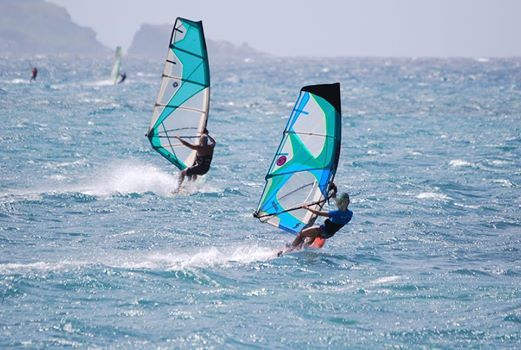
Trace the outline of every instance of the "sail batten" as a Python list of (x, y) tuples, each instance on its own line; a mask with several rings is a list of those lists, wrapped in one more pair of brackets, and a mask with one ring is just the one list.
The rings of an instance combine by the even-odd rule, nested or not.
[(171, 34), (164, 66), (159, 94), (154, 105), (153, 112), (147, 135), (152, 146), (156, 151), (181, 170), (193, 165), (195, 159), (196, 151), (178, 143), (170, 142), (174, 137), (189, 138), (198, 138), (206, 128), (209, 107), (210, 91), (210, 78), (208, 58), (202, 22), (196, 22), (182, 18), (177, 18)]
[(167, 107), (179, 109), (183, 109), (193, 111), (199, 112), (205, 114), (207, 113), (207, 111), (195, 108), (193, 108), (181, 105), (174, 105), (160, 104), (156, 103), (155, 106), (156, 107)]
[(341, 132), (340, 83), (307, 86), (302, 88), (287, 123), (280, 143), (265, 178), (266, 183), (254, 216), (263, 222), (268, 223), (285, 231), (295, 234), (312, 225), (316, 219), (316, 215), (300, 207), (305, 204), (317, 210), (322, 208), (328, 197), (328, 189), (334, 178), (339, 160)]

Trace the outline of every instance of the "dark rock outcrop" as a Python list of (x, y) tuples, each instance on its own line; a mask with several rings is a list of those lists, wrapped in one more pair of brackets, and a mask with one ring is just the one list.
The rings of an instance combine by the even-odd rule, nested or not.
[[(172, 29), (172, 25), (157, 25), (143, 24), (134, 36), (131, 46), (128, 50), (128, 56), (150, 58), (156, 60), (165, 59)], [(213, 40), (206, 38), (209, 58), (211, 63), (219, 62), (242, 61), (249, 59), (253, 59), (267, 56), (267, 54), (257, 51), (245, 43), (241, 45), (235, 45), (227, 41), (219, 40)]]
[(90, 28), (80, 26), (72, 22), (70, 15), (64, 8), (41, 0), (0, 0), (0, 53), (7, 55), (26, 55), (43, 54), (56, 55), (60, 54), (98, 56), (110, 54), (111, 50), (97, 41), (95, 32)]

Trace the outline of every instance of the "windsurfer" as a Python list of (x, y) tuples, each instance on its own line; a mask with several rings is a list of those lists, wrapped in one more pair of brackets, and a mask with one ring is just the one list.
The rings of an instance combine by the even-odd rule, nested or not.
[(119, 84), (123, 83), (126, 80), (127, 76), (125, 72), (121, 73), (123, 74), (120, 74), (120, 79), (118, 83)]
[[(314, 241), (317, 237), (324, 239), (329, 239), (339, 230), (344, 226), (351, 221), (353, 214), (348, 208), (350, 201), (349, 195), (347, 193), (343, 193), (335, 200), (338, 210), (328, 211), (320, 211), (310, 208), (310, 205), (303, 205), (302, 208), (308, 210), (317, 216), (328, 217), (323, 224), (319, 226), (312, 226), (301, 231), (297, 236), (291, 245), (290, 249), (292, 250), (300, 247), (305, 243), (308, 245), (312, 245)], [(336, 187), (333, 183), (334, 191), (332, 197), (336, 197)]]
[(209, 135), (206, 129), (205, 130), (199, 139), (199, 142), (196, 146), (184, 140), (180, 136), (175, 136), (183, 145), (191, 149), (196, 150), (196, 158), (193, 165), (185, 169), (179, 174), (179, 180), (178, 189), (183, 182), (185, 177), (188, 176), (189, 180), (194, 181), (198, 175), (202, 175), (206, 174), (209, 170), (213, 155), (215, 144), (216, 146), (216, 141)]
[(35, 67), (33, 67), (31, 71), (32, 75), (31, 76), (30, 81), (36, 80), (36, 79), (38, 72), (37, 68)]

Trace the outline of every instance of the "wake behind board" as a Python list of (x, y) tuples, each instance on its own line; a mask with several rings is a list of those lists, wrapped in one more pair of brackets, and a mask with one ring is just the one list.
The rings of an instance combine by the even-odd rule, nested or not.
[(287, 246), (283, 249), (279, 251), (278, 250), (277, 256), (279, 257), (285, 254), (297, 252), (310, 249), (312, 250), (321, 249), (325, 244), (326, 240), (318, 237), (310, 245), (304, 244), (300, 247), (297, 247)]

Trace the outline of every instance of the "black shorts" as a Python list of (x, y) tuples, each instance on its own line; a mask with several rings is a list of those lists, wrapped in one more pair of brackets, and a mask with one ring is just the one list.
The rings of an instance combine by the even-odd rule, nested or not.
[(320, 238), (324, 239), (328, 239), (332, 237), (337, 232), (328, 232), (325, 226), (326, 225), (321, 225), (320, 228), (320, 232), (318, 236)]
[(328, 239), (335, 235), (335, 234), (339, 229), (343, 227), (343, 226), (337, 224), (332, 222), (328, 219), (320, 226), (320, 230), (319, 237), (323, 239)]
[(186, 174), (188, 176), (199, 175), (203, 175), (207, 173), (209, 171), (210, 167), (209, 165), (204, 164), (200, 164), (196, 163), (191, 167), (187, 169)]

